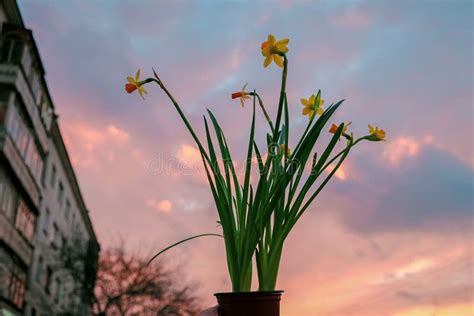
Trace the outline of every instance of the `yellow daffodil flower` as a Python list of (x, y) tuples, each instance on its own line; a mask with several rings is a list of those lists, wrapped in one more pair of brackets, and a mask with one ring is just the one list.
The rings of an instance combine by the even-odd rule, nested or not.
[(304, 107), (302, 111), (302, 115), (306, 115), (311, 119), (315, 114), (319, 115), (323, 115), (321, 114), (324, 113), (324, 109), (322, 107), (325, 101), (322, 99), (320, 99), (319, 104), (315, 104), (316, 100), (316, 96), (314, 94), (312, 95), (311, 95), (309, 99), (301, 98), (301, 103)]
[(283, 67), (284, 63), (282, 55), (288, 52), (288, 48), (287, 46), (289, 41), (288, 37), (277, 41), (275, 37), (270, 34), (265, 42), (261, 43), (261, 50), (262, 54), (265, 58), (264, 63), (264, 67), (267, 67), (273, 60), (279, 67)]
[(144, 94), (147, 94), (147, 92), (143, 86), (140, 82), (140, 69), (138, 69), (136, 73), (136, 74), (135, 78), (134, 78), (130, 76), (126, 78), (128, 82), (125, 86), (125, 91), (126, 89), (127, 93), (131, 93), (137, 90), (142, 98), (144, 99)]
[(384, 130), (377, 127), (374, 128), (373, 126), (369, 124), (368, 126), (370, 135), (368, 139), (370, 140), (377, 141), (385, 141), (385, 137), (386, 135)]
[(232, 99), (240, 98), (241, 106), (244, 107), (245, 100), (250, 98), (250, 94), (247, 92), (245, 90), (248, 84), (246, 83), (243, 87), (241, 91), (240, 92), (236, 92), (232, 94)]

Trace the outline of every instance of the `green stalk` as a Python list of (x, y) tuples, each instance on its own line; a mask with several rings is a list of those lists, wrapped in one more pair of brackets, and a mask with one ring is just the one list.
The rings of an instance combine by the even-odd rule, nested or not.
[(206, 152), (199, 139), (195, 133), (192, 127), (188, 121), (185, 115), (182, 111), (179, 105), (175, 99), (172, 95), (164, 85), (155, 72), (156, 79), (152, 78), (149, 78), (142, 82), (146, 83), (152, 81), (158, 84), (168, 97), (174, 106), (180, 116), (182, 120), (185, 124), (188, 130), (192, 136), (195, 142), (198, 146), (200, 150), (203, 154), (207, 161), (209, 162), (209, 158)]
[(273, 138), (274, 142), (277, 138), (276, 137), (279, 130), (281, 118), (283, 107), (283, 102), (285, 97), (286, 91), (286, 86), (288, 67), (288, 60), (286, 56), (286, 54), (282, 54), (283, 60), (284, 58), (284, 63), (282, 75), (282, 79), (281, 86), (279, 103), (276, 121), (275, 122), (275, 129), (273, 134)]
[(248, 94), (258, 98), (257, 99), (259, 104), (259, 105), (268, 123), (272, 133), (274, 132), (274, 129), (273, 124), (265, 108), (263, 101), (260, 96), (261, 95), (257, 94), (254, 90), (254, 92)]

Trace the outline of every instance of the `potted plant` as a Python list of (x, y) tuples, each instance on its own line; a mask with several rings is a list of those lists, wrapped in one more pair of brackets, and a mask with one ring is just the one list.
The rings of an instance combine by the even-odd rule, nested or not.
[[(331, 124), (329, 131), (333, 135), (321, 154), (312, 153), (322, 132), (327, 130), (330, 119), (341, 105), (343, 100), (331, 104), (325, 109), (320, 90), (306, 99), (301, 99), (302, 114), (308, 117), (308, 124), (291, 151), (289, 144), (290, 122), (286, 88), (288, 68), (288, 39), (277, 40), (270, 34), (262, 44), (261, 53), (265, 57), (264, 68), (273, 63), (282, 68), (281, 87), (275, 121), (271, 119), (260, 95), (255, 91), (246, 91), (246, 84), (241, 91), (232, 94), (232, 99), (240, 99), (242, 107), (248, 98), (253, 100), (251, 125), (249, 134), (243, 182), (239, 180), (224, 132), (215, 116), (208, 110), (208, 117), (204, 116), (205, 136), (203, 142), (197, 135), (177, 102), (153, 68), (153, 76), (140, 81), (140, 69), (134, 78), (129, 76), (125, 89), (129, 94), (136, 91), (143, 97), (146, 93), (145, 84), (156, 83), (169, 98), (198, 147), (219, 217), (222, 234), (205, 234), (189, 237), (166, 248), (153, 257), (150, 261), (162, 253), (186, 241), (205, 236), (220, 236), (224, 239), (228, 270), (233, 292), (216, 294), (219, 305), (219, 315), (224, 316), (278, 316), (281, 291), (276, 291), (278, 271), (285, 240), (303, 214), (342, 164), (353, 147), (363, 140), (380, 141), (385, 140), (385, 131), (369, 125), (369, 134), (356, 139), (347, 129), (350, 123)], [(268, 126), (264, 152), (257, 146), (255, 131), (257, 108), (261, 110)], [(258, 291), (251, 291), (253, 257), (255, 258), (259, 285)], [(258, 161), (258, 178), (254, 186), (250, 180), (253, 159)], [(342, 137), (346, 140), (342, 149), (333, 154)]]

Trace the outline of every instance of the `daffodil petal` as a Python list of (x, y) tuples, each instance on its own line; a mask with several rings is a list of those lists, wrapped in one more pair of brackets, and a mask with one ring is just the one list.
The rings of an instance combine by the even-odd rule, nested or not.
[(274, 45), (278, 47), (279, 46), (285, 46), (289, 43), (289, 39), (287, 38), (283, 38), (285, 39), (281, 39), (277, 41), (276, 41)]
[(272, 61), (272, 55), (270, 55), (266, 57), (264, 61), (264, 67), (267, 67)]
[(147, 93), (147, 92), (143, 85), (142, 86), (138, 86), (138, 88), (139, 90), (145, 92), (143, 93)]
[(135, 79), (136, 81), (140, 81), (140, 69), (138, 69), (136, 73)]
[(277, 48), (277, 50), (283, 53), (287, 53), (288, 52), (288, 48), (287, 45), (289, 41), (289, 39), (282, 39), (278, 41), (273, 45)]
[(282, 53), (286, 53), (290, 50), (286, 47), (280, 47), (282, 48), (277, 47), (277, 50)]
[(280, 67), (283, 67), (283, 57), (279, 56), (281, 55), (274, 54), (273, 57), (274, 62)]
[(313, 111), (314, 112), (312, 108), (310, 107), (304, 107), (302, 110), (302, 114), (305, 115), (312, 115)]
[(269, 35), (268, 36), (268, 42), (270, 45), (274, 45), (275, 41), (276, 43), (276, 38), (271, 34)]
[(322, 115), (324, 113), (324, 109), (322, 107), (318, 107), (317, 112), (318, 115)]
[(127, 81), (132, 84), (135, 85), (136, 85), (136, 81), (132, 78), (134, 77), (129, 76), (128, 78), (127, 76)]
[(371, 134), (373, 134), (375, 131), (374, 127), (372, 125), (368, 124), (369, 132)]

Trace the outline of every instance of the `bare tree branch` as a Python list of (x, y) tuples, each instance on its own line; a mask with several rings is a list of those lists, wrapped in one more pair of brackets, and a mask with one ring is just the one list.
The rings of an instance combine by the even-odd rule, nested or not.
[(122, 242), (118, 247), (103, 251), (100, 257), (93, 302), (93, 315), (124, 315), (193, 316), (198, 315), (199, 307), (190, 287), (179, 288), (176, 284), (175, 274), (165, 269), (163, 265), (157, 263), (149, 265), (145, 259), (137, 255), (127, 254)]

